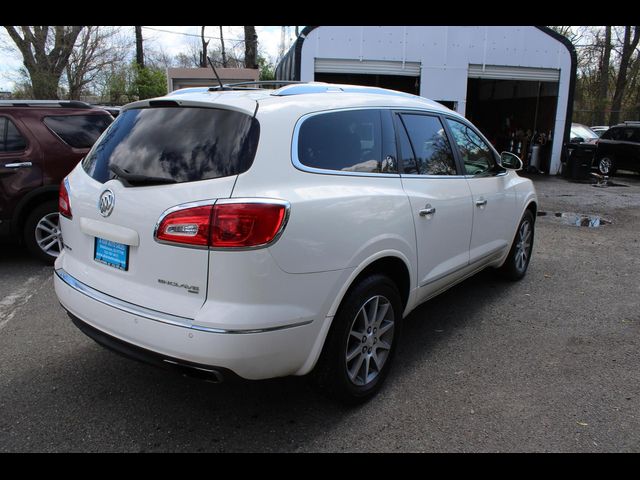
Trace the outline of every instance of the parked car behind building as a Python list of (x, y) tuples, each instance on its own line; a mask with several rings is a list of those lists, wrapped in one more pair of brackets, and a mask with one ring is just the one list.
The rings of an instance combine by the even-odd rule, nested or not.
[(584, 125), (576, 123), (572, 123), (570, 133), (570, 140), (566, 147), (566, 161), (565, 170), (563, 170), (565, 176), (575, 179), (586, 179), (589, 175), (594, 158), (599, 138), (597, 134), (588, 127)]
[(610, 176), (615, 174), (618, 169), (628, 170), (640, 173), (640, 122), (625, 122), (625, 123), (613, 126), (599, 139), (594, 161), (594, 165), (601, 174)]
[(33, 255), (48, 263), (53, 263), (62, 248), (58, 224), (58, 194), (60, 182), (87, 153), (96, 140), (113, 120), (112, 116), (103, 109), (95, 108), (83, 102), (69, 101), (26, 101), (9, 100), (0, 102), (0, 237), (11, 237), (22, 241)]
[(591, 126), (590, 129), (600, 137), (611, 127), (608, 126)]

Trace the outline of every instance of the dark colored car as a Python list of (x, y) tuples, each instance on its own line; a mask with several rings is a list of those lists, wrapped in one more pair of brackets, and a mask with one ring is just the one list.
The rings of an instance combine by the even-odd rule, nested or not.
[(640, 122), (625, 122), (625, 123), (613, 126), (603, 134), (598, 143), (597, 149), (594, 160), (594, 165), (601, 174), (610, 176), (615, 174), (618, 169), (628, 170), (640, 173)]
[(97, 139), (114, 119), (107, 111), (77, 101), (0, 101), (0, 237), (11, 237), (23, 242), (32, 254), (48, 263), (52, 263), (59, 254), (62, 242), (58, 226), (58, 195), (61, 181), (88, 152)]
[(585, 179), (588, 177), (595, 155), (599, 138), (597, 134), (588, 127), (584, 125), (572, 122), (571, 126), (569, 143), (566, 146), (566, 168), (564, 174), (570, 178), (579, 179)]

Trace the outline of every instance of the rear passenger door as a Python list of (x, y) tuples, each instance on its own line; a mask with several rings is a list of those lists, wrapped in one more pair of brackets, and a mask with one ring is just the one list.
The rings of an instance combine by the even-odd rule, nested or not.
[(9, 116), (0, 115), (0, 219), (9, 219), (13, 215), (15, 207), (21, 198), (34, 189), (42, 185), (42, 173), (40, 169), (40, 152), (37, 145), (28, 141), (26, 136), (22, 130), (24, 128), (22, 124)]
[(447, 118), (447, 122), (452, 134), (453, 140), (459, 154), (473, 199), (473, 227), (470, 246), (470, 263), (491, 261), (500, 256), (509, 248), (515, 232), (516, 222), (516, 194), (515, 187), (505, 169), (498, 165), (495, 152), (486, 140), (469, 124), (452, 118)]
[(471, 235), (472, 217), (471, 194), (466, 179), (456, 164), (453, 152), (444, 127), (442, 118), (435, 114), (411, 112), (397, 112), (395, 118), (402, 182), (405, 191), (409, 198), (416, 233), (418, 269), (419, 301), (436, 292), (454, 278), (462, 274), (469, 261), (469, 244)]

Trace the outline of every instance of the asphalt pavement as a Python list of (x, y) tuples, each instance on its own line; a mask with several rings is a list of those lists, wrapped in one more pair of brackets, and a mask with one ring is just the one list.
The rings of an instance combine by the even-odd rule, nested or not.
[[(364, 405), (349, 409), (317, 394), (303, 377), (216, 385), (193, 380), (123, 358), (99, 346), (75, 328), (57, 301), (52, 284), (52, 269), (30, 259), (25, 250), (12, 245), (0, 245), (0, 452), (640, 452), (640, 270), (639, 266), (640, 176), (615, 177), (616, 186), (600, 188), (559, 178), (534, 177), (544, 215), (538, 217), (533, 257), (527, 276), (518, 283), (507, 283), (486, 270), (418, 308), (408, 317), (393, 371), (380, 395)], [(562, 213), (594, 214), (611, 223), (595, 228), (566, 224)]]

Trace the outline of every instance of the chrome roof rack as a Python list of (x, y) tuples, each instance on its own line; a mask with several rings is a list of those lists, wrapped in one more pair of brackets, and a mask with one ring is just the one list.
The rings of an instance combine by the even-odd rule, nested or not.
[(350, 85), (340, 85), (317, 82), (285, 86), (277, 90), (272, 93), (273, 96), (286, 96), (319, 93), (359, 93), (398, 96), (410, 98), (421, 98), (414, 95), (406, 93), (377, 87), (373, 87)]
[[(293, 81), (268, 80), (266, 81), (254, 81), (240, 82), (225, 84), (221, 86), (217, 86), (209, 87), (207, 91), (235, 90), (260, 90), (264, 89), (263, 86), (270, 85), (282, 85), (299, 84), (305, 82)], [(254, 88), (247, 88), (252, 86), (257, 86)]]
[(45, 106), (52, 107), (75, 108), (83, 108), (90, 109), (95, 107), (85, 102), (74, 100), (0, 100), (0, 106), (5, 107), (32, 107)]

